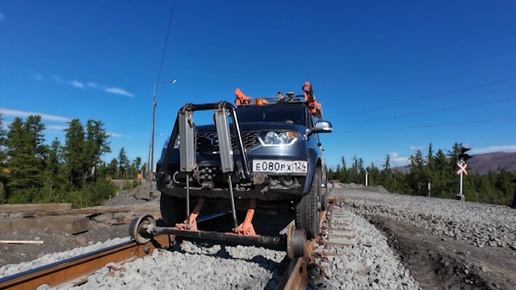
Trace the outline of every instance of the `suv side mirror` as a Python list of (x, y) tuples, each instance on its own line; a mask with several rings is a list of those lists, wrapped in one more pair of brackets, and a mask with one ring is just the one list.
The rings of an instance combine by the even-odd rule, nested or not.
[(312, 130), (312, 133), (331, 133), (333, 130), (331, 122), (322, 120), (320, 120), (316, 122), (315, 126)]
[(333, 130), (331, 122), (322, 120), (320, 120), (316, 122), (315, 126), (311, 129), (307, 128), (304, 134), (308, 136), (314, 133), (331, 133)]

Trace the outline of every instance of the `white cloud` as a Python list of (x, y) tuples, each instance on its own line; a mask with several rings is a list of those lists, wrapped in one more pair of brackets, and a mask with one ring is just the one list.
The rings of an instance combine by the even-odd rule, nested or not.
[(115, 137), (122, 137), (122, 134), (117, 133), (113, 132), (108, 132), (106, 133), (108, 136)]
[(409, 149), (412, 151), (417, 151), (422, 149), (422, 148), (421, 146), (417, 146), (411, 145)]
[(47, 114), (36, 112), (21, 111), (2, 108), (0, 108), (0, 113), (5, 116), (16, 117), (25, 118), (32, 115), (40, 115), (42, 120), (52, 121), (63, 122), (67, 122), (71, 121), (71, 118)]
[(407, 157), (399, 156), (398, 152), (390, 152), (389, 154), (391, 165), (398, 166), (403, 166), (409, 163), (409, 157)]
[(80, 88), (84, 88), (84, 84), (83, 83), (76, 80), (72, 80), (74, 81), (69, 82), (69, 84), (75, 87)]
[(60, 77), (56, 75), (52, 75), (48, 78), (41, 74), (37, 73), (34, 76), (35, 80), (40, 81), (48, 80), (49, 79), (53, 81), (58, 84), (66, 84), (70, 85), (74, 87), (83, 89), (87, 87), (95, 89), (101, 89), (108, 93), (113, 94), (122, 95), (130, 97), (134, 97), (135, 95), (126, 90), (118, 87), (111, 87), (101, 86), (94, 82), (90, 81), (85, 83), (77, 80), (67, 81)]
[(50, 78), (55, 81), (55, 82), (59, 84), (63, 83), (64, 80), (60, 77), (55, 75), (52, 75)]
[(69, 126), (65, 125), (47, 125), (45, 126), (47, 130), (57, 132), (63, 132), (64, 130), (69, 128)]
[(485, 148), (481, 148), (477, 149), (476, 148), (472, 148), (472, 152), (476, 154), (488, 153), (499, 152), (516, 152), (516, 144), (511, 144), (513, 145), (499, 145), (489, 146)]
[(131, 97), (134, 97), (134, 95), (123, 89), (115, 87), (108, 87), (104, 89), (106, 92), (114, 94), (123, 95)]

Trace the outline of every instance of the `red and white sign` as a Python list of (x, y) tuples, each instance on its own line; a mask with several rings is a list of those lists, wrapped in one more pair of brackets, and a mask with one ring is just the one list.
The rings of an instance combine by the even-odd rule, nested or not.
[(465, 163), (457, 162), (457, 164), (459, 168), (457, 171), (457, 174), (459, 174), (463, 173), (467, 175), (468, 175), (468, 174), (466, 170), (467, 164)]

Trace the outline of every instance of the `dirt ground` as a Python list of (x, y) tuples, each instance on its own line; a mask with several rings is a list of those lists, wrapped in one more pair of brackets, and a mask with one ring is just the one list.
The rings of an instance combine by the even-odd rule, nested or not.
[(122, 206), (129, 206), (135, 210), (121, 213), (112, 213), (97, 215), (89, 215), (89, 228), (87, 231), (74, 235), (49, 227), (43, 228), (35, 228), (28, 230), (22, 230), (7, 232), (0, 230), (0, 240), (36, 240), (43, 241), (43, 244), (0, 244), (0, 267), (9, 264), (15, 264), (28, 261), (31, 261), (49, 253), (60, 252), (72, 249), (81, 246), (85, 246), (115, 238), (124, 238), (129, 236), (129, 222), (135, 217), (145, 214), (151, 214), (154, 216), (159, 216), (159, 193), (154, 193), (154, 197), (149, 197), (149, 185), (143, 181), (141, 185), (135, 188), (121, 191), (114, 197), (102, 204), (107, 207)]
[(463, 241), (455, 240), (449, 237), (434, 235), (420, 228), (384, 217), (375, 216), (370, 221), (377, 229), (381, 230), (388, 239), (389, 246), (399, 254), (403, 264), (420, 284), (423, 289), (516, 289), (516, 251), (511, 249), (498, 247), (476, 247)]
[[(495, 247), (485, 247), (481, 248), (444, 236), (436, 236), (425, 230), (411, 225), (383, 217), (374, 217), (369, 221), (385, 234), (392, 249), (399, 254), (402, 262), (420, 284), (423, 289), (516, 289), (516, 251), (511, 249)], [(47, 253), (63, 251), (116, 237), (127, 237), (129, 225), (125, 223), (113, 223), (113, 216), (97, 216), (91, 218), (89, 231), (75, 235), (71, 235), (47, 228), (35, 229), (27, 231), (18, 231), (0, 234), (0, 239), (4, 240), (13, 239), (29, 240), (36, 239), (45, 241), (43, 245), (26, 245), (0, 244), (0, 266), (33, 260)], [(149, 198), (148, 185), (143, 184), (137, 188), (120, 192), (116, 197), (104, 204), (108, 206), (127, 205), (132, 204), (136, 209), (144, 207), (154, 209), (156, 215), (159, 207), (159, 193)]]

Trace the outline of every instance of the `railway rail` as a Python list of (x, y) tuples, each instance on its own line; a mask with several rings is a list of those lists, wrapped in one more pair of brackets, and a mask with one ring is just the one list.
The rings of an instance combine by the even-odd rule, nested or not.
[[(149, 255), (156, 249), (169, 249), (173, 244), (174, 240), (174, 235), (165, 234), (152, 237), (148, 242), (143, 244), (133, 240), (110, 246), (105, 248), (81, 255), (56, 262), (6, 277), (0, 278), (0, 289), (35, 289), (45, 284), (51, 287), (58, 287), (65, 284), (79, 285), (87, 281), (87, 276), (111, 263), (122, 263), (129, 262), (137, 258)], [(314, 245), (319, 239), (316, 239), (311, 241), (307, 241), (304, 246), (305, 248), (303, 256), (290, 258), (290, 261), (276, 289), (306, 289), (310, 281), (309, 272), (308, 267), (313, 261), (312, 256)], [(321, 222), (323, 219), (326, 212), (321, 212)], [(291, 249), (286, 249), (288, 253)]]
[(127, 261), (150, 254), (154, 249), (167, 247), (170, 243), (170, 236), (158, 236), (147, 244), (141, 245), (133, 241), (128, 241), (99, 250), (56, 262), (10, 276), (4, 277), (0, 279), (0, 289), (35, 289), (41, 285), (46, 284), (52, 287), (58, 286), (70, 281), (83, 277), (103, 267), (110, 262), (117, 263)]

